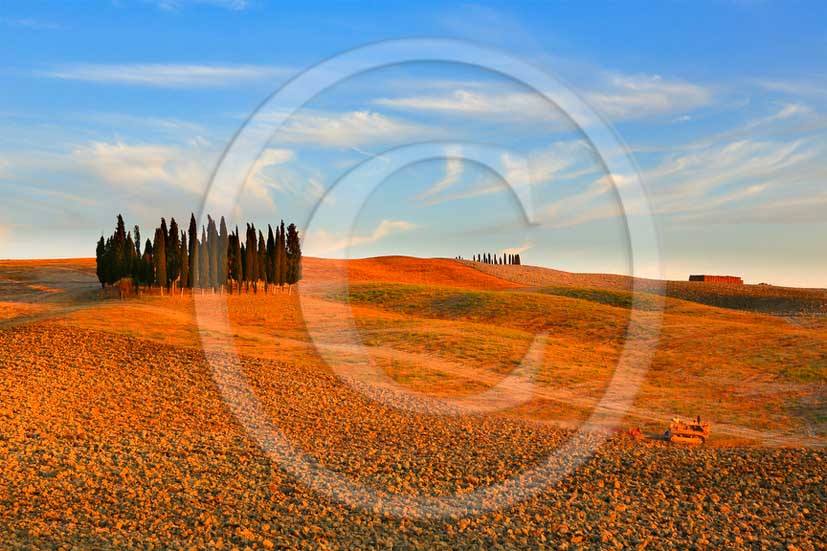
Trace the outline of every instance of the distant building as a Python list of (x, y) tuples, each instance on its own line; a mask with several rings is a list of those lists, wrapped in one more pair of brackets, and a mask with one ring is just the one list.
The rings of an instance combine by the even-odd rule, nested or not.
[(739, 285), (743, 285), (743, 281), (742, 278), (734, 276), (708, 275), (690, 275), (689, 281), (694, 282), (704, 282)]

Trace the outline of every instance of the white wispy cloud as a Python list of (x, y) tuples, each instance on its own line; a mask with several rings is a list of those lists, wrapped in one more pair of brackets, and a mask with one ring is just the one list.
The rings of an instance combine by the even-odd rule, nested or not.
[(247, 178), (245, 185), (245, 190), (251, 193), (259, 200), (264, 202), (270, 206), (274, 206), (274, 204), (271, 192), (274, 190), (283, 190), (284, 186), (275, 175), (268, 172), (268, 169), (293, 161), (295, 158), (295, 154), (292, 150), (276, 148), (267, 148), (256, 160)]
[(179, 134), (183, 136), (195, 136), (189, 139), (204, 140), (202, 134), (206, 134), (209, 130), (201, 124), (172, 117), (164, 117), (112, 112), (91, 112), (87, 111), (69, 115), (73, 122), (81, 121), (85, 123), (93, 123), (120, 131), (135, 128), (168, 134)]
[(827, 97), (827, 79), (822, 78), (820, 79), (802, 79), (794, 80), (772, 79), (757, 79), (752, 82), (761, 88), (771, 91), (799, 97), (810, 96), (822, 98)]
[(438, 184), (448, 181), (452, 186), (440, 185), (440, 189), (423, 198), (429, 206), (451, 201), (468, 199), (493, 194), (507, 192), (509, 188), (516, 189), (522, 187), (540, 186), (555, 182), (562, 182), (595, 172), (599, 168), (588, 146), (580, 140), (555, 141), (548, 146), (531, 151), (524, 157), (506, 152), (491, 160), (490, 168), (500, 175), (487, 177), (467, 188), (449, 192), (458, 179), (448, 177), (453, 175), (446, 169), (446, 175)]
[(120, 187), (126, 187), (138, 191), (142, 188), (162, 184), (193, 192), (202, 192), (209, 176), (206, 162), (192, 150), (182, 148), (178, 146), (151, 144), (128, 144), (121, 142), (92, 142), (72, 150), (71, 157), (76, 165), (90, 170), (108, 183)]
[(175, 11), (180, 9), (189, 4), (196, 5), (208, 5), (233, 11), (242, 11), (247, 9), (251, 4), (246, 0), (150, 0), (159, 8), (168, 11)]
[(292, 74), (293, 70), (283, 67), (252, 65), (208, 65), (186, 64), (75, 64), (38, 72), (38, 76), (60, 79), (110, 84), (131, 85), (167, 88), (207, 88), (237, 86), (247, 84), (252, 81), (273, 80)]
[(641, 119), (663, 115), (689, 112), (710, 103), (713, 98), (712, 91), (707, 87), (683, 81), (666, 79), (658, 75), (627, 75), (619, 73), (607, 73), (604, 83), (597, 90), (585, 90), (585, 97), (612, 120), (620, 120)]
[(375, 243), (393, 234), (410, 231), (417, 228), (417, 225), (408, 221), (383, 219), (369, 234), (353, 234), (349, 236), (344, 236), (340, 233), (334, 233), (323, 230), (317, 230), (313, 233), (305, 236), (306, 253), (312, 255), (324, 255), (343, 251), (348, 247), (352, 248), (363, 245)]
[(379, 143), (386, 145), (393, 143), (404, 143), (412, 139), (424, 137), (435, 137), (433, 131), (419, 125), (371, 111), (351, 111), (343, 113), (300, 112), (291, 117), (285, 125), (278, 133), (278, 140), (288, 143), (311, 145), (326, 147), (340, 147), (357, 148), (361, 146)]
[[(685, 222), (705, 220), (728, 221), (728, 212), (739, 212), (740, 219), (746, 219), (746, 213), (753, 209), (757, 212), (771, 212), (774, 204), (787, 204), (783, 212), (789, 216), (794, 207), (807, 207), (806, 201), (798, 202), (789, 193), (804, 194), (824, 178), (827, 171), (817, 161), (825, 148), (799, 140), (791, 143), (739, 140), (714, 144), (702, 149), (674, 155), (642, 173), (642, 178), (650, 192), (651, 211), (667, 222)], [(615, 186), (629, 185), (634, 179), (629, 175), (614, 174), (611, 179), (602, 176), (581, 191), (552, 202), (543, 211), (547, 223), (553, 227), (567, 227), (623, 215), (637, 215), (645, 211), (641, 203), (623, 205), (623, 210), (612, 192)], [(777, 221), (782, 218), (780, 209), (773, 219)], [(787, 222), (796, 222), (796, 217), (790, 217)]]
[[(411, 111), (426, 111), (484, 119), (498, 119), (524, 123), (553, 122), (566, 126), (570, 124), (565, 114), (543, 94), (526, 91), (503, 90), (501, 85), (478, 83), (457, 84), (455, 89), (407, 96), (377, 98), (374, 104), (390, 108)], [(664, 115), (684, 114), (711, 103), (713, 99), (712, 90), (704, 86), (678, 80), (672, 80), (656, 75), (628, 75), (616, 72), (602, 71), (596, 81), (580, 87), (583, 97), (612, 120), (644, 119)], [(575, 119), (587, 120), (584, 113), (571, 113)]]
[(26, 17), (24, 18), (3, 18), (2, 21), (9, 26), (26, 28), (34, 30), (58, 30), (63, 28), (62, 24)]
[(824, 213), (827, 209), (827, 193), (819, 190), (814, 193), (796, 197), (778, 198), (773, 200), (732, 209), (710, 211), (694, 213), (678, 219), (682, 222), (707, 222), (793, 224), (820, 224), (824, 222)]
[(451, 147), (446, 149), (445, 154), (445, 173), (443, 177), (417, 196), (419, 200), (426, 200), (439, 193), (456, 185), (462, 177), (464, 164), (462, 158), (462, 151), (460, 147)]
[(521, 254), (530, 249), (534, 247), (534, 242), (526, 242), (519, 246), (511, 248), (507, 248), (503, 250), (503, 254)]
[(561, 112), (542, 95), (528, 92), (500, 92), (475, 90), (462, 88), (439, 95), (425, 95), (394, 98), (380, 98), (374, 101), (376, 105), (408, 111), (433, 111), (451, 115), (468, 116), (487, 118), (505, 119), (526, 122), (535, 122), (539, 120), (561, 122), (565, 120)]

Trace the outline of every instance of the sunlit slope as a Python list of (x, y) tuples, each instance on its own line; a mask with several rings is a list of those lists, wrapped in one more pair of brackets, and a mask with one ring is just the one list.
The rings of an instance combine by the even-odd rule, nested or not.
[(346, 267), (348, 281), (352, 283), (375, 282), (387, 282), (442, 286), (475, 289), (502, 289), (519, 288), (520, 284), (487, 274), (456, 261), (448, 259), (425, 259), (403, 256), (387, 256), (382, 257), (347, 260), (341, 260), (310, 258), (303, 259), (303, 276), (309, 282), (319, 282), (330, 280)]
[[(196, 325), (192, 297), (147, 296), (121, 301), (100, 293), (90, 266), (63, 265), (66, 272), (43, 272), (39, 265), (27, 272), (16, 265), (10, 287), (28, 289), (22, 302), (15, 302), (16, 295), (5, 293), (6, 303), (0, 305), (0, 326), (53, 317), (62, 325), (129, 336), (189, 349), (200, 349), (203, 337), (230, 336), (239, 355), (281, 361), (328, 372), (330, 357), (347, 367), (360, 358), (340, 337), (342, 321), (352, 309), (361, 340), (373, 361), (401, 384), (432, 395), (461, 396), (490, 388), (520, 363), (537, 333), (547, 337), (535, 400), (508, 414), (570, 425), (586, 419), (602, 395), (623, 350), (633, 296), (628, 291), (568, 285), (528, 287), (498, 279), (452, 260), (387, 257), (349, 261), (306, 259), (307, 278), (323, 279), (325, 273), (344, 266), (350, 273), (349, 291), (307, 286), (299, 293), (223, 295), (204, 294), (208, 314)], [(797, 438), (822, 439), (827, 435), (827, 403), (823, 383), (827, 378), (827, 328), (821, 323), (718, 308), (667, 297), (658, 348), (627, 423), (658, 431), (672, 415), (708, 415), (716, 424), (714, 439), (790, 444)], [(306, 330), (308, 308), (313, 310), (333, 352), (323, 360)], [(660, 297), (642, 294), (642, 319), (655, 319)], [(229, 314), (230, 329), (220, 323), (224, 307)], [(74, 297), (66, 304), (53, 297)]]

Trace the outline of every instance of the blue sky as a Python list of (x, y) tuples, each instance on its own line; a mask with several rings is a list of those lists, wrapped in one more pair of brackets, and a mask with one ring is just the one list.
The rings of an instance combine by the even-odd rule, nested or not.
[[(595, 151), (562, 112), (524, 84), (482, 68), (448, 63), (407, 63), (352, 76), (317, 94), (273, 134), (244, 182), (243, 193), (222, 212), (232, 223), (253, 220), (259, 225), (285, 218), (305, 228), (318, 202), (349, 171), (365, 163), (383, 163), (388, 151), (420, 143), (440, 143), (442, 154), (413, 163), (383, 179), (361, 208), (357, 220), (314, 220), (316, 254), (326, 256), (397, 254), (468, 257), (479, 251), (521, 250), (525, 262), (569, 270), (630, 273), (630, 251), (614, 185), (623, 186), (631, 174), (606, 174), (600, 158), (630, 154), (639, 168), (659, 231), (663, 273), (677, 280), (699, 272), (743, 275), (748, 281), (825, 287), (827, 186), (827, 9), (823, 3), (738, 2), (457, 4), (389, 2), (365, 7), (348, 3), (318, 3), (313, 7), (250, 1), (123, 1), (94, 3), (4, 2), (0, 12), (0, 257), (89, 257), (101, 231), (109, 232), (118, 212), (150, 234), (160, 215), (184, 220), (200, 206), (207, 184), (228, 142), (254, 110), (278, 88), (308, 67), (364, 44), (410, 37), (453, 38), (502, 51), (563, 81), (607, 120), (629, 151)], [(529, 188), (537, 225), (526, 226), (506, 181)], [(498, 148), (485, 165), (466, 159), (477, 144)], [(641, 216), (635, 205), (626, 205), (628, 217)], [(641, 275), (655, 275), (659, 267), (650, 265)]]

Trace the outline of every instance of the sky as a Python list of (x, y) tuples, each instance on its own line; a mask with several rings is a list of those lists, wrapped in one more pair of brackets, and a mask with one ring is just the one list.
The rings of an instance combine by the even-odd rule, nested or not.
[[(238, 179), (238, 193), (216, 204), (232, 226), (252, 221), (260, 228), (283, 219), (308, 231), (305, 254), (330, 257), (361, 257), (391, 254), (469, 258), (480, 252), (520, 252), (523, 263), (581, 272), (631, 273), (636, 246), (627, 229), (638, 218), (652, 219), (660, 242), (659, 262), (639, 263), (635, 275), (686, 279), (690, 273), (740, 275), (748, 282), (827, 287), (827, 24), (827, 4), (755, 1), (636, 3), (349, 3), (273, 3), (250, 0), (111, 1), (107, 2), (2, 2), (0, 17), (0, 258), (90, 257), (101, 233), (111, 233), (117, 213), (150, 236), (162, 215), (185, 225), (191, 212), (198, 214), (225, 152), (259, 108), (260, 142)], [(436, 38), (500, 53), (515, 60), (514, 71), (490, 66), (495, 56), (481, 56), (475, 64), (413, 59), (341, 76), (308, 95), (295, 110), (281, 111), (278, 92), (320, 63), (334, 64), (365, 44), (378, 49), (397, 40)], [(518, 76), (522, 64), (537, 69), (577, 97), (583, 112)], [(640, 181), (647, 200), (623, 203), (624, 190)], [(617, 138), (608, 149), (590, 138), (599, 124)], [(355, 210), (349, 208), (348, 181), (366, 189)], [(610, 172), (621, 158), (634, 170)], [(400, 154), (410, 161), (388, 172)]]

